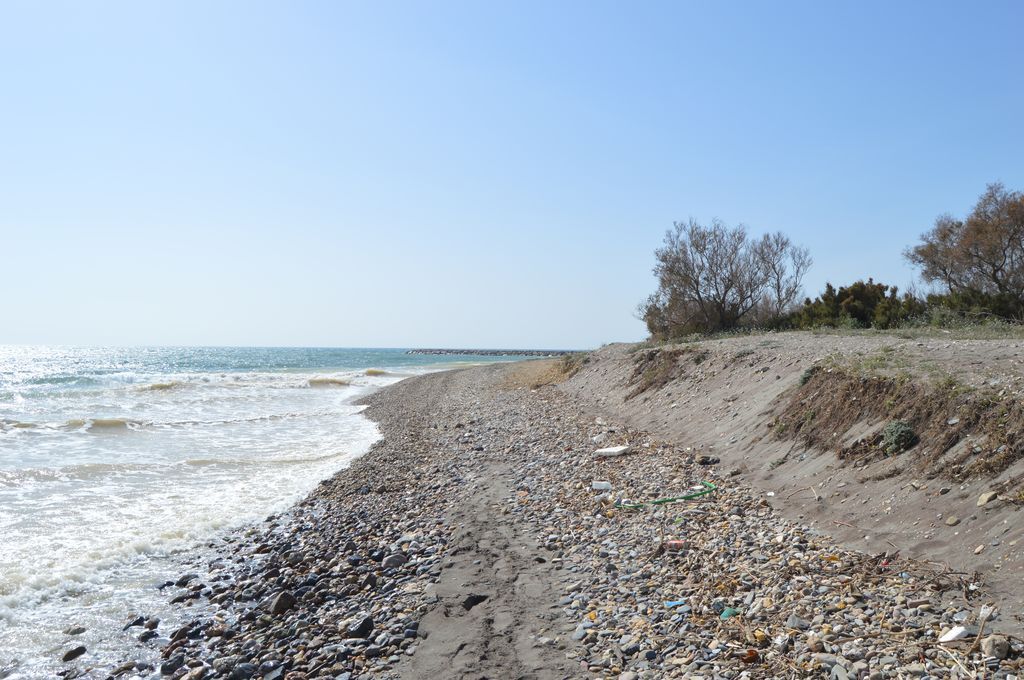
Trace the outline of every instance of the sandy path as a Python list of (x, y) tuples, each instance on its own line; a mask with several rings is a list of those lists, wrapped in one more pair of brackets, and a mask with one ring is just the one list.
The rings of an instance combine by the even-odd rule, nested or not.
[(563, 656), (540, 642), (558, 615), (551, 612), (558, 593), (554, 575), (533, 538), (501, 511), (513, 493), (511, 466), (497, 461), (485, 461), (465, 482), (474, 492), (453, 511), (447, 521), (457, 528), (452, 548), (433, 593), (439, 598), (421, 620), (420, 631), (428, 634), (410, 663), (403, 667), (402, 678), (450, 677), (467, 678), (531, 678), (570, 677), (574, 669)]

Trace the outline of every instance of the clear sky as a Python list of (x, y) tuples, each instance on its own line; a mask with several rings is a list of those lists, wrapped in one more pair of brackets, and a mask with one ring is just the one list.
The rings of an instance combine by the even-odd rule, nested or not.
[(816, 263), (805, 281), (808, 292), (867, 276), (904, 286), (914, 277), (899, 256), (942, 212), (966, 213), (989, 181), (1024, 190), (1024, 2), (339, 2), (54, 2), (6, 0), (0, 4), (0, 235), (2, 258), (0, 343), (586, 347), (645, 335), (633, 309), (654, 288), (652, 252), (674, 220), (718, 218), (759, 232), (779, 229), (810, 248)]

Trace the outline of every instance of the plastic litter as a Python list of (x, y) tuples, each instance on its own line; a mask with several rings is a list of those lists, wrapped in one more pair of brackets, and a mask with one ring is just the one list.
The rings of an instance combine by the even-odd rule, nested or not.
[(677, 497), (671, 497), (659, 499), (645, 503), (644, 502), (636, 503), (617, 503), (615, 507), (626, 509), (639, 509), (647, 505), (659, 505), (694, 499), (707, 495), (717, 490), (717, 486), (715, 484), (705, 481), (700, 482), (705, 488), (701, 491)]
[(727, 607), (721, 612), (720, 617), (722, 620), (726, 620), (741, 613), (738, 609)]
[(955, 626), (939, 638), (939, 642), (948, 642), (967, 637), (968, 633), (967, 629), (963, 626)]
[(607, 481), (594, 480), (592, 483), (592, 490), (608, 491), (612, 489), (611, 483)]
[(662, 543), (662, 546), (665, 551), (671, 552), (684, 550), (688, 548), (689, 544), (683, 540), (667, 540)]
[(596, 450), (593, 455), (598, 458), (603, 457), (615, 457), (627, 454), (632, 450), (630, 446), (617, 446), (613, 447), (608, 447)]
[(685, 600), (678, 600), (676, 601), (665, 601), (664, 606), (669, 609), (684, 605), (685, 604)]

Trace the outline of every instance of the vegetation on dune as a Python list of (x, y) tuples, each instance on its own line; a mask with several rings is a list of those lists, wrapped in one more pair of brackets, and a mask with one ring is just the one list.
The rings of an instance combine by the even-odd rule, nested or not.
[(521, 388), (538, 389), (543, 386), (557, 384), (569, 379), (577, 373), (587, 364), (591, 362), (591, 356), (589, 352), (574, 352), (563, 355), (559, 358), (548, 358), (534, 359), (513, 363), (508, 366), (503, 380), (505, 386), (512, 389)]
[(905, 252), (905, 258), (921, 269), (923, 280), (940, 284), (954, 301), (1000, 308), (991, 312), (1019, 318), (1024, 301), (1024, 193), (1008, 191), (1002, 184), (996, 183), (988, 186), (966, 219), (960, 220), (946, 214), (937, 219), (933, 228), (921, 237), (921, 243)]
[(707, 350), (692, 345), (668, 349), (648, 349), (638, 354), (634, 360), (634, 371), (629, 383), (633, 388), (625, 399), (630, 400), (650, 390), (656, 391), (685, 374), (685, 364), (682, 360), (685, 356), (693, 366), (699, 366), (710, 356)]
[(896, 454), (907, 450), (917, 443), (918, 439), (917, 436), (910, 425), (904, 421), (900, 420), (896, 420), (888, 422), (882, 432), (881, 446), (888, 454)]
[(909, 292), (899, 296), (897, 287), (875, 282), (870, 278), (866, 281), (858, 281), (836, 290), (829, 282), (821, 294), (813, 300), (807, 299), (800, 308), (777, 320), (776, 325), (783, 328), (804, 329), (821, 327), (874, 328), (892, 328), (926, 313), (926, 303)]
[(905, 258), (921, 271), (922, 280), (935, 288), (926, 294), (911, 291), (900, 294), (898, 288), (868, 278), (837, 288), (828, 282), (823, 293), (798, 305), (802, 279), (813, 262), (806, 248), (795, 245), (781, 232), (755, 239), (748, 236), (745, 226), (731, 228), (716, 220), (706, 227), (692, 220), (677, 224), (666, 234), (663, 246), (655, 251), (658, 289), (637, 309), (654, 340), (674, 340), (697, 334), (713, 334), (747, 329), (778, 330), (829, 328), (866, 328), (961, 327), (986, 323), (1006, 324), (1024, 320), (1024, 195), (997, 183), (989, 185), (967, 217), (961, 220), (947, 214), (938, 217), (933, 228), (921, 236), (921, 243), (904, 251)]
[(584, 366), (590, 362), (590, 352), (572, 352), (562, 356), (560, 362), (560, 369), (566, 379), (570, 378), (578, 373)]
[(658, 290), (641, 304), (638, 311), (653, 336), (661, 338), (730, 330), (743, 325), (756, 324), (775, 317), (793, 304), (800, 294), (802, 278), (812, 263), (807, 249), (794, 245), (783, 233), (767, 234), (759, 239), (751, 239), (743, 225), (731, 228), (716, 220), (707, 227), (691, 220), (677, 223), (665, 234), (664, 245), (655, 252), (657, 262), (654, 270), (659, 282)]
[[(651, 333), (650, 341), (632, 348), (633, 364), (626, 401), (661, 390), (674, 381), (714, 373), (716, 360), (700, 342), (680, 342), (770, 330), (812, 330), (817, 333), (881, 330), (906, 338), (931, 332), (979, 337), (1022, 336), (1024, 327), (1024, 194), (992, 183), (963, 220), (944, 214), (904, 255), (930, 288), (926, 292), (904, 291), (869, 277), (839, 287), (828, 283), (818, 296), (801, 298), (801, 281), (812, 263), (808, 251), (779, 233), (753, 238), (743, 226), (731, 228), (716, 220), (706, 227), (694, 221), (675, 224), (655, 253), (658, 288), (637, 310)], [(871, 479), (881, 479), (906, 471), (960, 481), (976, 476), (995, 476), (1024, 458), (1024, 402), (1002, 390), (969, 387), (952, 379), (913, 380), (898, 345), (884, 345), (872, 354), (856, 353), (842, 365), (827, 362), (804, 370), (770, 425), (772, 437), (799, 441), (808, 447), (834, 452), (841, 461), (858, 466), (889, 460)], [(745, 360), (755, 352), (748, 346), (732, 354), (731, 362)], [(774, 468), (787, 460), (785, 455), (771, 464)]]
[[(854, 371), (835, 368), (829, 370), (815, 370), (798, 388), (791, 392), (771, 425), (772, 434), (779, 439), (795, 439), (807, 446), (834, 452), (841, 460), (856, 464), (901, 455), (900, 467), (932, 477), (945, 477), (959, 481), (978, 475), (996, 475), (1024, 457), (1021, 438), (1024, 433), (1024, 402), (990, 389), (972, 389), (951, 379), (934, 383), (909, 381), (897, 376), (865, 376)], [(849, 437), (866, 423), (883, 423), (887, 425), (850, 441)]]

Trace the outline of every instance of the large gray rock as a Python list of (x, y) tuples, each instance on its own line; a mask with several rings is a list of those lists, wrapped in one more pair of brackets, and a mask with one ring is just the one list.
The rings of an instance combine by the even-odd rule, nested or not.
[(404, 555), (396, 553), (385, 557), (382, 563), (382, 568), (387, 569), (400, 567), (408, 560)]
[(359, 638), (366, 639), (370, 636), (374, 628), (374, 620), (369, 614), (354, 618), (346, 631), (351, 638)]
[(160, 665), (160, 674), (167, 676), (172, 675), (185, 664), (185, 655), (180, 653), (175, 655)]
[(1006, 637), (999, 635), (990, 635), (982, 640), (981, 647), (983, 654), (988, 657), (993, 657), (999, 659), (1004, 659), (1008, 656), (1010, 647)]
[(250, 663), (242, 663), (234, 666), (229, 676), (229, 680), (248, 680), (254, 676), (257, 672), (259, 667), (257, 665)]
[(271, 602), (269, 609), (271, 616), (279, 616), (285, 613), (295, 605), (297, 601), (293, 594), (288, 591), (281, 591)]
[(800, 617), (795, 614), (791, 614), (786, 621), (786, 627), (791, 629), (806, 630), (812, 626), (810, 622)]

